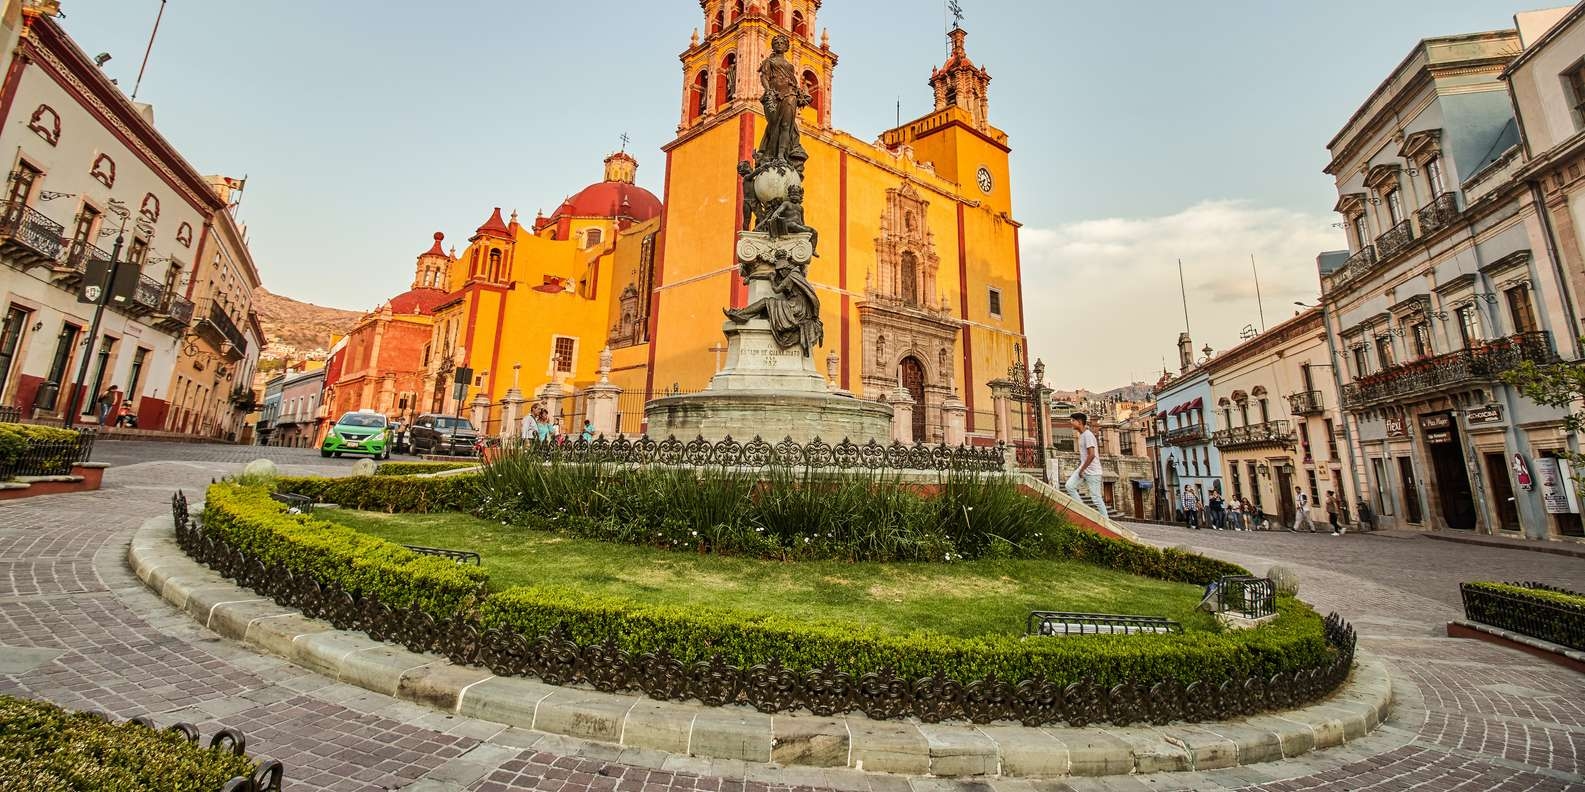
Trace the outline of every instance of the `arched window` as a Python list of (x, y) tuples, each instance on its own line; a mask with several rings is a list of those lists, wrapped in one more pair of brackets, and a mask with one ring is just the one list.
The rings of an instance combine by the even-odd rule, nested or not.
[(744, 0), (734, 0), (731, 21), (735, 21), (739, 19), (744, 15), (745, 9), (745, 5)]
[(710, 35), (714, 35), (720, 33), (724, 27), (724, 11), (717, 11), (711, 24), (710, 31)]
[(491, 250), (489, 254), (489, 261), (488, 278), (492, 281), (496, 281), (500, 280), (502, 259), (500, 250)]
[(785, 21), (783, 17), (783, 9), (781, 0), (770, 0), (768, 7), (768, 15), (773, 24), (780, 26), (785, 26)]
[(585, 236), (585, 247), (593, 247), (602, 243), (603, 237), (602, 229), (597, 228), (591, 228), (586, 231)]
[(900, 372), (901, 386), (909, 395), (913, 401), (912, 432), (914, 442), (922, 442), (926, 439), (925, 392), (925, 371), (922, 363), (916, 357), (908, 356), (901, 361)]
[(899, 295), (907, 305), (917, 305), (919, 301), (918, 293), (919, 289), (919, 275), (917, 258), (913, 253), (904, 251), (901, 256), (899, 279)]
[(689, 122), (695, 121), (702, 117), (708, 110), (708, 84), (709, 76), (707, 71), (700, 71), (695, 77), (691, 91), (690, 111)]
[(794, 35), (803, 38), (808, 38), (808, 27), (804, 16), (801, 11), (794, 10), (792, 15), (790, 28)]
[(814, 111), (817, 119), (823, 118), (824, 101), (819, 80), (813, 71), (807, 69), (802, 76), (802, 82), (804, 90), (811, 98), (809, 108)]
[(728, 53), (723, 59), (717, 74), (717, 85), (715, 101), (715, 107), (720, 108), (734, 100), (737, 77), (737, 62), (735, 53)]

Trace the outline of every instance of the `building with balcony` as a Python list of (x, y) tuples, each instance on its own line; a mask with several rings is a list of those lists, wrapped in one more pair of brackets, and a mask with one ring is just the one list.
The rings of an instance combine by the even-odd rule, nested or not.
[(1565, 412), (1531, 403), (1499, 380), (1501, 372), (1520, 360), (1578, 359), (1578, 324), (1552, 248), (1537, 193), (1519, 177), (1527, 163), (1503, 74), (1521, 50), (1520, 32), (1501, 30), (1426, 39), (1418, 43), (1327, 144), (1332, 159), (1324, 171), (1334, 177), (1351, 250), (1341, 267), (1320, 261), (1325, 328), (1332, 344), (1347, 437), (1354, 442), (1342, 455), (1358, 460), (1348, 492), (1364, 492), (1380, 526), (1469, 531), (1541, 538), (1580, 534), (1578, 514), (1547, 514), (1540, 493), (1524, 489), (1538, 461), (1574, 445), (1562, 422)]
[(1178, 375), (1164, 373), (1154, 392), (1156, 400), (1155, 423), (1152, 435), (1155, 441), (1157, 488), (1164, 518), (1177, 515), (1184, 487), (1194, 488), (1203, 503), (1206, 495), (1214, 489), (1223, 491), (1221, 454), (1211, 440), (1215, 430), (1212, 389), (1205, 364), (1210, 359), (1210, 348), (1205, 349), (1205, 360), (1196, 361), (1189, 333), (1182, 333), (1178, 340), (1180, 367)]
[(1273, 521), (1291, 525), (1296, 517), (1296, 486), (1308, 494), (1312, 517), (1318, 524), (1325, 521), (1325, 495), (1337, 491), (1344, 504), (1351, 503), (1356, 492), (1347, 482), (1351, 468), (1343, 439), (1343, 425), (1321, 309), (1312, 307), (1215, 357), (1204, 365), (1215, 401), (1214, 408), (1219, 428), (1210, 437), (1220, 455), (1227, 496), (1246, 498)]
[(289, 447), (314, 447), (318, 442), (320, 427), (328, 411), (323, 402), (323, 385), (326, 373), (324, 367), (307, 371), (283, 374), (280, 386), (280, 409), (273, 415), (269, 445)]

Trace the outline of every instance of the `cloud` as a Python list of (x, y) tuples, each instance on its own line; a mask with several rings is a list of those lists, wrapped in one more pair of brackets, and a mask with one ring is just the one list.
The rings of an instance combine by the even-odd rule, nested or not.
[(1293, 316), (1295, 300), (1314, 301), (1320, 292), (1314, 257), (1322, 251), (1344, 248), (1346, 242), (1333, 217), (1259, 206), (1245, 200), (1204, 201), (1165, 217), (1090, 219), (1047, 229), (1024, 228), (1020, 236), (1028, 337), (1032, 352), (1047, 361), (1050, 380), (1059, 387), (1109, 388), (1136, 379), (1155, 380), (1164, 362), (1175, 369), (1177, 335), (1185, 326), (1177, 263), (1181, 257), (1190, 321), (1196, 347), (1231, 348), (1245, 325), (1262, 326), (1250, 256), (1256, 257), (1267, 327)]

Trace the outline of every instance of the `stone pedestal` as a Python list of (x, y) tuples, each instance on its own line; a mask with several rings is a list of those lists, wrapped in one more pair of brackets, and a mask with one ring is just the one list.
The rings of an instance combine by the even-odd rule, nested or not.
[(562, 397), (567, 395), (566, 388), (559, 379), (538, 388), (535, 393), (536, 403), (544, 407), (548, 422), (553, 425), (559, 425), (561, 421)]
[(617, 433), (618, 403), (622, 388), (607, 382), (594, 384), (583, 391), (585, 399), (584, 406), (586, 417), (592, 424), (596, 436), (615, 437)]
[(947, 446), (955, 448), (964, 445), (966, 438), (966, 427), (967, 405), (954, 393), (942, 403), (941, 408), (943, 424), (943, 441)]
[(503, 399), (503, 424), (499, 435), (502, 439), (517, 436), (521, 433), (521, 421), (523, 414), (523, 405), (526, 401), (518, 388), (514, 387), (507, 391)]
[[(779, 348), (767, 320), (756, 318), (741, 323), (729, 320), (723, 325), (728, 347), (724, 366), (701, 393), (662, 397), (650, 401), (645, 408), (649, 434), (656, 437), (723, 439), (728, 436), (744, 441), (756, 436), (773, 441), (787, 437), (804, 444), (817, 437), (833, 443), (846, 438), (856, 442), (887, 441), (892, 435), (893, 410), (885, 404), (832, 393), (825, 377), (818, 372), (813, 354), (805, 355), (801, 348)], [(774, 296), (770, 281), (776, 261), (788, 261), (804, 267), (813, 253), (808, 234), (793, 234), (775, 240), (760, 232), (739, 232), (737, 253), (741, 270), (745, 272), (749, 304)]]
[(481, 393), (474, 397), (470, 405), (471, 420), (475, 428), (482, 432), (486, 424), (488, 417), (491, 403), (488, 397)]
[(913, 416), (916, 405), (911, 395), (900, 387), (884, 395), (893, 410), (891, 426), (891, 440), (911, 445), (914, 441), (913, 430)]

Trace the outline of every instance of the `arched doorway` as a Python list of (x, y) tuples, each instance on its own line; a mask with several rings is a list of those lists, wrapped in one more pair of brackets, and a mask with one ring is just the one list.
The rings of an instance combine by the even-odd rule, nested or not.
[(902, 387), (909, 395), (913, 402), (912, 429), (914, 442), (924, 442), (926, 431), (925, 398), (925, 371), (923, 365), (917, 358), (910, 356), (901, 360), (900, 369)]

